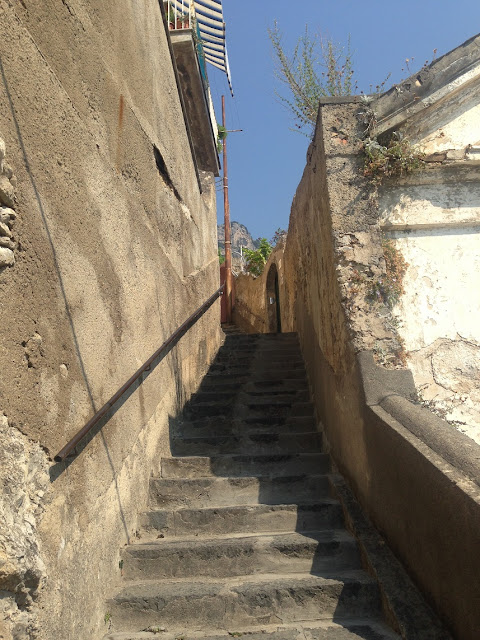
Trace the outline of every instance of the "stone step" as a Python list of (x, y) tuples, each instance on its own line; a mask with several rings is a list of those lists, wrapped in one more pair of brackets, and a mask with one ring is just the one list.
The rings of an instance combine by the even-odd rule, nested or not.
[(335, 622), (329, 620), (309, 621), (302, 621), (288, 625), (262, 625), (258, 627), (233, 627), (227, 630), (193, 631), (179, 626), (176, 631), (157, 625), (150, 626), (151, 632), (128, 632), (110, 633), (105, 636), (103, 640), (151, 640), (155, 638), (166, 640), (228, 640), (239, 638), (246, 640), (400, 640), (400, 637), (380, 621), (373, 618), (367, 619), (341, 619), (335, 616)]
[(298, 334), (294, 332), (285, 332), (283, 333), (270, 334), (258, 333), (243, 333), (232, 336), (228, 336), (225, 341), (225, 344), (229, 343), (230, 344), (249, 343), (272, 344), (278, 345), (283, 343), (292, 342), (292, 341), (298, 344)]
[(226, 453), (230, 454), (243, 453), (247, 454), (254, 451), (259, 455), (266, 454), (296, 453), (321, 451), (322, 443), (322, 432), (308, 432), (306, 433), (268, 433), (235, 435), (173, 438), (171, 440), (171, 450), (173, 455), (210, 455)]
[(286, 340), (274, 342), (270, 341), (246, 341), (236, 340), (236, 341), (223, 344), (221, 349), (218, 351), (217, 356), (221, 356), (224, 354), (231, 354), (233, 355), (247, 353), (251, 354), (260, 353), (268, 353), (281, 354), (287, 352), (292, 352), (299, 356), (301, 353), (299, 342), (295, 340)]
[(234, 402), (240, 402), (245, 405), (257, 400), (265, 402), (286, 401), (291, 402), (309, 402), (309, 394), (307, 388), (300, 389), (276, 388), (253, 388), (250, 390), (241, 389), (237, 388), (235, 393), (230, 389), (217, 388), (212, 386), (210, 390), (200, 390), (192, 396), (186, 406), (190, 406), (196, 403), (219, 402), (231, 403)]
[(304, 367), (304, 361), (298, 349), (286, 350), (280, 351), (257, 351), (227, 352), (219, 353), (213, 361), (212, 365), (223, 365), (237, 367), (243, 367), (251, 369), (259, 368), (262, 369), (269, 366), (278, 365), (283, 365), (292, 368)]
[(107, 603), (114, 625), (123, 629), (139, 631), (150, 625), (169, 626), (182, 624), (183, 628), (192, 625), (195, 629), (230, 628), (256, 624), (287, 623), (302, 620), (332, 619), (332, 616), (349, 618), (380, 614), (381, 607), (379, 591), (376, 582), (361, 570), (334, 573), (330, 576), (294, 574), (282, 575), (274, 574), (222, 579), (184, 579), (144, 582), (129, 584), (112, 600)]
[(283, 362), (278, 362), (260, 361), (254, 366), (247, 363), (243, 364), (240, 362), (213, 362), (210, 366), (209, 371), (209, 375), (242, 375), (255, 376), (255, 378), (260, 378), (266, 376), (273, 376), (281, 371), (288, 378), (292, 378), (296, 376), (305, 377), (305, 367), (302, 361), (295, 363), (288, 358)]
[(345, 530), (343, 508), (337, 500), (330, 499), (330, 459), (321, 452), (322, 434), (314, 414), (297, 335), (251, 335), (229, 335), (196, 394), (188, 402), (181, 417), (171, 422), (171, 451), (177, 457), (161, 458), (161, 477), (150, 479), (150, 509), (140, 517), (139, 541), (122, 550), (124, 589), (106, 605), (113, 628), (107, 640), (143, 640), (154, 637), (172, 640), (228, 640), (233, 637), (262, 640), (400, 640), (380, 623), (381, 605), (378, 586), (362, 569), (357, 543)]
[(292, 454), (258, 455), (243, 454), (231, 455), (193, 456), (162, 458), (161, 463), (161, 473), (163, 478), (180, 478), (221, 477), (237, 477), (252, 476), (261, 477), (293, 475), (323, 474), (330, 471), (330, 459), (328, 455), (323, 453), (290, 453)]
[(149, 507), (153, 509), (202, 508), (263, 504), (271, 505), (311, 501), (329, 497), (329, 481), (326, 475), (302, 475), (271, 478), (243, 477), (180, 479), (150, 478)]
[[(282, 391), (258, 391), (255, 393), (245, 393), (239, 390), (235, 394), (230, 390), (226, 391), (214, 389), (210, 391), (197, 392), (186, 404), (184, 408), (184, 414), (187, 415), (191, 412), (206, 406), (217, 407), (223, 407), (228, 414), (233, 410), (239, 409), (244, 414), (250, 407), (281, 406), (292, 406), (308, 404), (311, 405), (307, 390), (286, 392)], [(214, 413), (218, 414), (217, 410), (213, 409)]]
[(286, 364), (292, 367), (304, 366), (302, 357), (298, 349), (262, 351), (257, 350), (247, 351), (241, 351), (235, 352), (231, 350), (219, 353), (213, 361), (214, 364), (220, 364), (224, 363), (229, 365), (255, 367), (263, 367), (269, 364)]
[(240, 381), (238, 378), (230, 379), (232, 378), (223, 379), (222, 376), (212, 376), (208, 375), (203, 379), (198, 392), (209, 391), (239, 391), (240, 385), (245, 393), (272, 392), (281, 393), (283, 389), (287, 393), (294, 391), (308, 391), (308, 386), (306, 378), (294, 379), (282, 379), (267, 380), (260, 378), (253, 380), (248, 376), (243, 376)]
[(284, 369), (265, 372), (248, 371), (244, 370), (239, 372), (222, 370), (216, 371), (209, 371), (204, 378), (204, 383), (209, 384), (218, 384), (234, 382), (238, 385), (248, 383), (253, 383), (276, 384), (282, 382), (289, 382), (295, 380), (300, 380), (306, 383), (306, 373), (304, 369), (300, 369), (288, 370)]
[(200, 537), (228, 534), (246, 533), (256, 534), (264, 532), (302, 532), (344, 528), (343, 511), (338, 501), (330, 499), (322, 499), (313, 503), (268, 505), (263, 504), (216, 507), (196, 509), (160, 509), (148, 511), (140, 517), (143, 537), (149, 540), (163, 536), (169, 538), (194, 534)]
[(290, 399), (278, 398), (274, 401), (270, 401), (256, 398), (244, 403), (240, 402), (210, 402), (190, 404), (184, 408), (183, 417), (193, 420), (205, 417), (221, 416), (246, 417), (276, 416), (281, 417), (294, 416), (298, 417), (303, 416), (314, 416), (314, 411), (312, 403), (308, 402), (295, 402)]
[(173, 437), (192, 437), (223, 436), (230, 435), (234, 436), (245, 435), (259, 435), (269, 433), (275, 434), (286, 433), (317, 432), (317, 421), (313, 416), (293, 417), (259, 416), (261, 417), (240, 419), (236, 418), (212, 417), (202, 418), (198, 420), (188, 421), (177, 420), (172, 426)]
[(322, 531), (322, 532), (275, 534), (208, 539), (162, 540), (155, 543), (132, 545), (124, 549), (122, 556), (124, 577), (129, 580), (143, 580), (177, 578), (198, 576), (211, 577), (229, 577), (261, 573), (307, 573), (331, 572), (349, 568), (361, 569), (359, 553), (356, 543), (352, 536), (343, 531)]

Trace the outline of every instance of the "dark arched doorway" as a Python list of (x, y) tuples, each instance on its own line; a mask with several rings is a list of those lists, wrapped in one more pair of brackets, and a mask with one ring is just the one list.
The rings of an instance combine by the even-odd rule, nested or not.
[(273, 263), (269, 269), (266, 281), (266, 300), (267, 308), (268, 330), (269, 333), (281, 333), (281, 322), (280, 303), (279, 290), (278, 273), (276, 265)]

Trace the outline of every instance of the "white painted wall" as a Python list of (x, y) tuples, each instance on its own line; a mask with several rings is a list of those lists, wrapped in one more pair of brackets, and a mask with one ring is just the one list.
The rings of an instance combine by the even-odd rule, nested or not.
[(400, 322), (399, 332), (404, 340), (409, 364), (422, 397), (438, 412), (480, 443), (480, 182), (471, 181), (471, 175), (480, 174), (480, 164), (464, 163), (456, 168), (432, 167), (393, 186), (386, 186), (380, 195), (381, 223), (386, 236), (391, 237), (409, 265), (404, 279), (405, 293), (394, 311)]

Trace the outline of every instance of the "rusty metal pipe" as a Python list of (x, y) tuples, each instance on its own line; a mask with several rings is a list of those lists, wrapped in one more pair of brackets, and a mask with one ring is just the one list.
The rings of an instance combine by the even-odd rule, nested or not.
[(204, 302), (202, 306), (197, 309), (151, 356), (95, 414), (84, 426), (54, 457), (54, 462), (62, 462), (77, 445), (93, 428), (108, 411), (144, 372), (150, 369), (152, 364), (161, 354), (165, 350), (177, 339), (183, 335), (193, 323), (199, 319), (223, 292), (224, 284), (217, 291)]
[[(224, 202), (224, 222), (225, 244), (225, 284), (226, 306), (226, 322), (230, 323), (232, 319), (232, 270), (231, 247), (231, 236), (230, 215), (228, 185), (227, 143), (227, 142), (226, 143), (226, 136), (223, 140), (223, 180)], [(225, 96), (222, 95), (222, 125), (226, 131)]]

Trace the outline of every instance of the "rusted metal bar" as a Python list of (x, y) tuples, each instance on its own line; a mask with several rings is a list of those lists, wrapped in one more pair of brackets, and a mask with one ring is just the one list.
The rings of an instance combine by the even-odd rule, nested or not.
[[(224, 201), (224, 222), (225, 244), (225, 284), (226, 306), (226, 322), (230, 323), (232, 319), (232, 270), (231, 247), (231, 234), (228, 183), (227, 148), (226, 136), (223, 140), (223, 179)], [(225, 132), (226, 128), (225, 96), (222, 95), (222, 122)]]
[(161, 354), (165, 350), (174, 342), (179, 338), (199, 319), (223, 292), (224, 286), (223, 285), (211, 296), (154, 352), (150, 357), (96, 413), (84, 426), (54, 457), (55, 462), (62, 462), (85, 436), (89, 433), (106, 413), (137, 380), (145, 372), (149, 370), (152, 364)]

